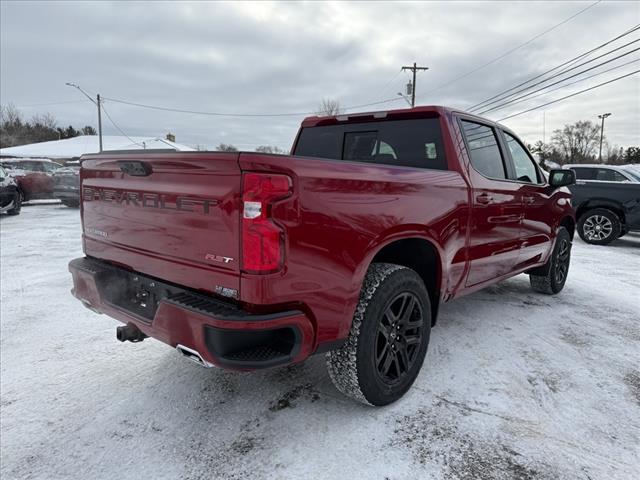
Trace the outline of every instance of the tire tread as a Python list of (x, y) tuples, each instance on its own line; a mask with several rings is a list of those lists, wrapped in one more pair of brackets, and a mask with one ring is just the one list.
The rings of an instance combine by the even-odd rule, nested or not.
[(326, 359), (327, 367), (331, 380), (339, 391), (345, 395), (365, 404), (372, 405), (366, 398), (361, 389), (360, 384), (357, 365), (357, 353), (360, 331), (366, 311), (371, 300), (381, 284), (394, 272), (407, 268), (400, 265), (384, 263), (373, 263), (365, 276), (364, 284), (360, 294), (359, 302), (354, 315), (349, 335), (345, 343), (339, 349), (326, 353)]

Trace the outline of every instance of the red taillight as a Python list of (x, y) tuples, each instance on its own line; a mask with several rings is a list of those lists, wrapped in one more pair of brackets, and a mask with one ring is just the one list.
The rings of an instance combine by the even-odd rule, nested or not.
[(248, 172), (243, 174), (243, 181), (242, 256), (242, 267), (244, 271), (251, 273), (267, 273), (279, 270), (283, 264), (284, 254), (284, 230), (271, 220), (271, 206), (275, 201), (289, 196), (291, 192), (291, 178), (286, 175)]

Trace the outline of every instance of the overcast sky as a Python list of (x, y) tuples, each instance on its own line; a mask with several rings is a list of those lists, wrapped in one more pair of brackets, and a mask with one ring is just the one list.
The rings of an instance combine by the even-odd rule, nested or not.
[[(604, 1), (500, 60), (457, 81), (451, 81), (533, 38), (592, 4), (592, 1), (514, 2), (319, 3), (259, 3), (43, 2), (1, 2), (0, 101), (15, 104), (27, 116), (50, 111), (63, 125), (97, 125), (95, 108), (64, 82), (75, 82), (90, 92), (134, 102), (201, 111), (237, 113), (313, 112), (323, 97), (338, 99), (342, 106), (358, 105), (398, 97), (396, 102), (351, 111), (365, 111), (405, 106), (398, 94), (410, 77), (399, 68), (415, 61), (431, 69), (418, 75), (418, 104), (438, 104), (466, 108), (576, 56), (640, 23), (640, 1)], [(260, 118), (215, 117), (148, 110), (107, 101), (104, 108), (128, 135), (157, 136), (172, 130), (181, 144), (214, 146), (221, 142), (232, 143), (248, 151), (263, 143), (288, 148), (304, 115)], [(640, 74), (504, 122), (531, 143), (543, 137), (543, 109), (546, 117), (546, 137), (566, 123), (587, 119), (596, 121), (599, 113), (612, 112), (604, 130), (611, 143), (626, 146), (640, 144)], [(558, 91), (486, 115), (498, 119), (639, 69), (640, 61)], [(639, 58), (638, 51), (589, 74)], [(104, 134), (119, 134), (105, 117)], [(637, 31), (612, 47), (640, 38)], [(74, 102), (55, 105), (33, 105), (56, 102)], [(618, 54), (639, 46), (637, 42)]]

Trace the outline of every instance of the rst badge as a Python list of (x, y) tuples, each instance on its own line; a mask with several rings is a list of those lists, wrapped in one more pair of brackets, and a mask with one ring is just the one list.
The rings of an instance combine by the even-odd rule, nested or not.
[(214, 261), (214, 262), (227, 264), (235, 260), (231, 257), (222, 256), (209, 253), (208, 252), (205, 256), (205, 260)]

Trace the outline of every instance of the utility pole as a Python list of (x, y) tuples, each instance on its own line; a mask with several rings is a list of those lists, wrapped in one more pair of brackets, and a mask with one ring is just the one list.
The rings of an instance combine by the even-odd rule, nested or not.
[(66, 85), (77, 89), (95, 105), (97, 106), (98, 116), (98, 124), (99, 146), (99, 152), (103, 152), (102, 126), (101, 115), (101, 98), (99, 94), (97, 94), (96, 101), (92, 98), (78, 85), (73, 83), (67, 82)]
[(419, 70), (425, 70), (425, 71), (429, 69), (428, 67), (418, 67), (416, 63), (414, 61), (413, 66), (404, 66), (403, 65), (402, 70), (411, 70), (413, 74), (413, 78), (411, 95), (411, 107), (414, 108), (415, 106), (416, 78), (416, 72)]
[(97, 101), (98, 117), (98, 121), (99, 143), (99, 152), (103, 151), (102, 131), (101, 110), (101, 99), (100, 94), (97, 94)]
[(602, 148), (603, 140), (604, 122), (607, 117), (611, 116), (611, 113), (605, 113), (597, 116), (599, 117), (597, 118), (601, 119), (601, 133), (600, 137), (599, 156), (599, 163), (602, 163)]

